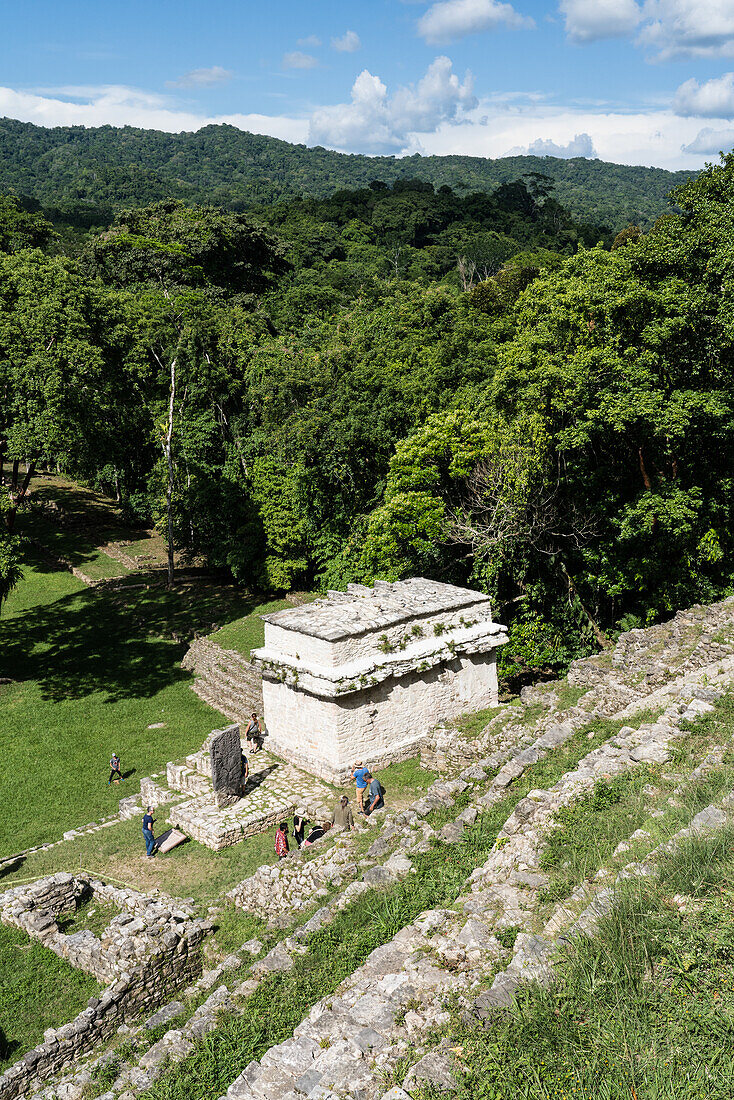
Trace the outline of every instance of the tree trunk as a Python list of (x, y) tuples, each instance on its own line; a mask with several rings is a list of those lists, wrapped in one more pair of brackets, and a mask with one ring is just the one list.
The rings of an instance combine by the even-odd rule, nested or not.
[(566, 568), (565, 564), (561, 560), (560, 567), (567, 585), (570, 600), (576, 600), (583, 615), (589, 624), (594, 634), (596, 640), (601, 649), (610, 649), (611, 643), (584, 605), (579, 596), (573, 580)]
[(22, 503), (26, 495), (29, 484), (35, 471), (36, 460), (34, 459), (27, 463), (25, 476), (19, 491), (15, 493), (15, 488), (17, 488), (17, 473), (18, 463), (14, 462), (13, 466), (14, 476), (14, 482), (11, 492), (11, 507), (6, 515), (6, 528), (9, 534), (13, 531), (18, 508)]
[(174, 547), (172, 503), (174, 483), (174, 469), (172, 455), (172, 446), (175, 396), (176, 392), (176, 359), (174, 358), (171, 363), (170, 397), (169, 402), (168, 426), (163, 448), (166, 459), (168, 476), (166, 500), (167, 516), (167, 555), (168, 559), (167, 582), (169, 589), (174, 585)]

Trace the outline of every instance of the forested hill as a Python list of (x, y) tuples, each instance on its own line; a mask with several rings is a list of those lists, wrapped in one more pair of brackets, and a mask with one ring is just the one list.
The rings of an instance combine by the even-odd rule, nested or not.
[(341, 154), (319, 147), (312, 148), (242, 131), (232, 126), (208, 126), (196, 132), (175, 134), (132, 128), (41, 127), (4, 118), (0, 122), (0, 189), (11, 188), (70, 218), (91, 224), (107, 223), (119, 207), (143, 205), (165, 198), (179, 198), (191, 203), (209, 203), (237, 210), (294, 195), (324, 197), (341, 188), (364, 187), (377, 178), (388, 183), (405, 178), (422, 180), (460, 192), (491, 191), (530, 172), (542, 172), (555, 180), (557, 200), (577, 218), (606, 224), (615, 230), (632, 223), (648, 226), (667, 208), (667, 193), (692, 177), (692, 173), (614, 164), (597, 160), (520, 156), (495, 160), (468, 156), (413, 156), (402, 158)]

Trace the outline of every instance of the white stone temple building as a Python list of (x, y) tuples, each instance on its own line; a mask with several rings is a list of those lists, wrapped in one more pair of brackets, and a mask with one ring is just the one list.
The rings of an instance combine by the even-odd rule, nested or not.
[(376, 582), (374, 588), (349, 584), (347, 592), (330, 592), (328, 598), (262, 616), (265, 622), (265, 645), (251, 654), (263, 677), (263, 703), (268, 749), (316, 775), (337, 783), (345, 779), (357, 759), (376, 768), (413, 754), (429, 730), (439, 722), (498, 703), (496, 648), (507, 641), (506, 628), (492, 621), (490, 601), (483, 593), (420, 578), (391, 583)]

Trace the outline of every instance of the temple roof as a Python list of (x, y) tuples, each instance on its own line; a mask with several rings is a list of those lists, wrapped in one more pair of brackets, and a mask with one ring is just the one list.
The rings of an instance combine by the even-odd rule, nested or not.
[(261, 616), (265, 622), (284, 629), (331, 641), (336, 641), (390, 627), (407, 620), (412, 620), (488, 602), (489, 598), (485, 593), (422, 578), (411, 578), (393, 583), (377, 581), (373, 588), (350, 584), (345, 592), (330, 591), (327, 598)]

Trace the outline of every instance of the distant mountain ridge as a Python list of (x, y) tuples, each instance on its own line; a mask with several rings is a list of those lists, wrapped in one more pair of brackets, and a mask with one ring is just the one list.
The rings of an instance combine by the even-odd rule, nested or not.
[(0, 120), (0, 189), (10, 188), (44, 205), (75, 211), (81, 216), (88, 207), (90, 221), (103, 220), (121, 206), (140, 206), (170, 196), (197, 203), (210, 203), (237, 210), (299, 195), (325, 197), (342, 188), (362, 187), (377, 179), (390, 183), (399, 178), (416, 178), (460, 191), (489, 191), (528, 172), (542, 172), (556, 181), (556, 197), (576, 218), (604, 222), (615, 230), (630, 223), (648, 225), (667, 209), (668, 192), (692, 178), (696, 173), (616, 164), (597, 160), (518, 156), (496, 159), (459, 155), (440, 156), (374, 157), (296, 145), (271, 137), (253, 134), (228, 125), (212, 125), (195, 132), (174, 134), (130, 127), (68, 127), (46, 128), (5, 118)]

